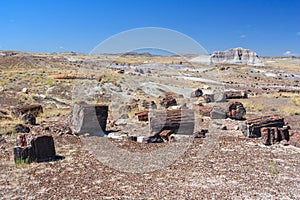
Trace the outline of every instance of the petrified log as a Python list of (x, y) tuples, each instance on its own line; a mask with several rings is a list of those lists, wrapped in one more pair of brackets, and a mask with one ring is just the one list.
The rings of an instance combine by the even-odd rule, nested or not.
[(207, 136), (205, 136), (207, 132), (208, 134), (208, 130), (206, 129), (201, 129), (201, 131), (196, 131), (194, 134), (194, 138), (204, 138)]
[(74, 73), (70, 74), (57, 74), (51, 75), (48, 77), (55, 79), (86, 79), (91, 80), (95, 79), (99, 81), (103, 78), (102, 77), (101, 75), (89, 74), (81, 74)]
[(271, 145), (284, 141), (284, 144), (287, 144), (287, 140), (288, 142), (290, 138), (289, 135), (289, 126), (285, 126), (281, 128), (275, 127), (265, 127), (261, 128), (261, 130), (262, 140), (263, 144), (267, 145)]
[(221, 109), (223, 108), (217, 107), (213, 107), (213, 108), (210, 114), (211, 119), (225, 119), (227, 118), (227, 114), (226, 114), (225, 110)]
[(136, 113), (135, 114), (136, 117), (137, 115), (138, 121), (148, 121), (148, 115), (149, 111), (145, 111)]
[(210, 117), (210, 114), (213, 109), (213, 107), (211, 106), (199, 106), (199, 113), (203, 116)]
[(226, 94), (222, 92), (217, 92), (213, 94), (207, 94), (203, 95), (204, 100), (206, 103), (217, 102), (226, 102)]
[(299, 147), (300, 149), (300, 132), (293, 134), (290, 139), (290, 144), (296, 147)]
[(178, 109), (176, 110), (166, 110), (154, 111), (150, 112), (149, 117), (150, 115), (150, 129), (152, 132), (159, 133), (163, 131), (164, 130), (171, 130), (172, 132), (173, 133), (189, 135), (193, 134), (194, 130), (194, 111), (190, 109)]
[(27, 134), (24, 134), (17, 136), (17, 145), (14, 149), (14, 159), (16, 163), (21, 160), (26, 161), (29, 163), (34, 162), (40, 162), (51, 161), (56, 159), (56, 155), (53, 137), (51, 136), (44, 135), (40, 136), (34, 136)]
[(227, 114), (231, 119), (235, 119), (239, 120), (243, 119), (246, 114), (246, 110), (243, 105), (242, 103), (238, 102), (231, 102), (230, 104), (229, 102), (228, 109), (228, 114)]
[(239, 99), (248, 98), (247, 92), (245, 91), (228, 91), (226, 92), (225, 92), (227, 100), (228, 99)]
[(36, 125), (36, 118), (33, 114), (29, 113), (30, 114), (25, 114), (21, 117), (23, 118), (25, 124)]
[(173, 96), (169, 95), (165, 95), (167, 96), (165, 97), (160, 101), (160, 105), (166, 108), (173, 106), (176, 106), (177, 105), (177, 101), (176, 100)]
[(203, 95), (203, 91), (202, 90), (198, 88), (197, 90), (193, 91), (192, 92), (190, 96), (192, 98), (199, 97)]
[(54, 160), (56, 155), (53, 137), (52, 136), (48, 136), (44, 135), (43, 136), (39, 136), (35, 137), (31, 140), (31, 146), (34, 158), (32, 159), (35, 160), (37, 162), (41, 162)]
[(73, 133), (74, 132), (80, 134), (88, 133), (93, 134), (103, 135), (106, 129), (106, 126), (108, 114), (108, 107), (107, 105), (95, 104), (91, 104), (75, 103), (69, 115), (69, 123)]
[(12, 114), (16, 117), (20, 117), (25, 114), (31, 114), (35, 116), (36, 117), (41, 113), (43, 113), (43, 109), (41, 105), (39, 104), (34, 104), (30, 105), (20, 106), (12, 108)]
[(242, 126), (242, 131), (245, 136), (250, 137), (261, 137), (261, 128), (266, 127), (273, 127), (282, 128), (284, 125), (284, 118), (281, 117), (277, 115), (272, 115), (274, 116), (265, 116), (247, 120), (245, 122)]

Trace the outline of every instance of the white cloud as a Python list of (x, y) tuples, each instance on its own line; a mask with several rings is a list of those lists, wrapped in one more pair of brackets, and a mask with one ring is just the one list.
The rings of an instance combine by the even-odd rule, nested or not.
[(240, 35), (240, 38), (246, 38), (246, 35), (242, 34), (244, 35)]
[(295, 53), (289, 50), (285, 52), (282, 54), (285, 56), (299, 56), (299, 53)]
[(291, 56), (292, 52), (291, 51), (287, 51), (283, 53), (285, 56)]

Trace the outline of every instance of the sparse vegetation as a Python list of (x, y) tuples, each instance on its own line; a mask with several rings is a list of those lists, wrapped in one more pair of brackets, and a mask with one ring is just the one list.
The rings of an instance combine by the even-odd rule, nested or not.
[(293, 103), (297, 106), (300, 106), (300, 96), (298, 95), (294, 95), (296, 96), (292, 96), (291, 99)]
[(17, 159), (15, 163), (16, 163), (16, 166), (20, 167), (24, 167), (24, 166), (29, 164), (29, 158), (25, 158), (27, 159)]
[(275, 175), (278, 175), (280, 171), (280, 169), (278, 165), (273, 161), (270, 163), (269, 170), (269, 172)]
[(294, 115), (300, 115), (300, 108), (294, 108), (287, 106), (283, 107), (280, 109), (280, 112), (285, 114), (293, 116)]

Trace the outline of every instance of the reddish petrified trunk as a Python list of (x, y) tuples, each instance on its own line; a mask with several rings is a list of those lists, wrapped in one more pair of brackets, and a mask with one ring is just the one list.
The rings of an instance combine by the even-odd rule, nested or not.
[(276, 115), (272, 115), (274, 116), (265, 116), (257, 118), (246, 120), (243, 126), (242, 127), (242, 131), (245, 136), (250, 137), (261, 137), (261, 128), (266, 127), (273, 127), (282, 128), (284, 125), (284, 118), (281, 117)]

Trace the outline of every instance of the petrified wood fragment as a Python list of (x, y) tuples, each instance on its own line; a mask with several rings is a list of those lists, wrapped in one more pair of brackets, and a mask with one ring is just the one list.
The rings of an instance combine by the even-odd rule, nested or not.
[(169, 130), (173, 132), (173, 133), (182, 134), (189, 134), (187, 135), (193, 134), (194, 130), (194, 111), (190, 109), (178, 109), (176, 110), (164, 110), (154, 111), (150, 112), (149, 117), (150, 115), (150, 130), (155, 133), (159, 133), (163, 131), (164, 130)]
[(242, 131), (245, 136), (250, 137), (261, 137), (261, 128), (266, 127), (275, 127), (282, 128), (284, 125), (284, 118), (280, 117), (282, 116), (275, 115), (271, 115), (273, 116), (266, 116), (250, 119), (245, 121), (245, 122), (242, 126)]

